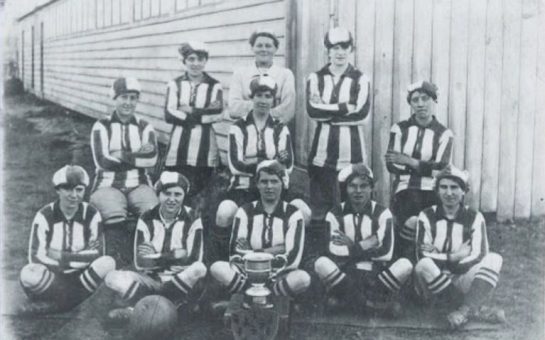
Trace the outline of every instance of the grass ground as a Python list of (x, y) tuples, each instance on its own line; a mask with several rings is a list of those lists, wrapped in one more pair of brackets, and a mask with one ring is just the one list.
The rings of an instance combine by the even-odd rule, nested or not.
[[(64, 164), (73, 162), (82, 165), (90, 174), (94, 171), (88, 140), (92, 120), (71, 113), (57, 106), (41, 102), (27, 96), (7, 98), (2, 124), (4, 132), (3, 197), (3, 249), (2, 274), (3, 278), (2, 317), (3, 339), (40, 339), (44, 338), (77, 339), (123, 339), (124, 332), (101, 333), (97, 331), (94, 336), (81, 329), (71, 329), (77, 320), (84, 320), (86, 324), (92, 323), (93, 315), (72, 313), (36, 318), (22, 318), (12, 313), (13, 307), (24, 299), (17, 282), (19, 269), (26, 263), (28, 237), (33, 216), (38, 209), (55, 198), (50, 182), (53, 173)], [(417, 323), (370, 323), (353, 316), (329, 318), (297, 318), (293, 320), (290, 339), (469, 339), (545, 339), (544, 324), (545, 224), (541, 221), (507, 225), (489, 222), (488, 229), (491, 249), (503, 255), (504, 263), (501, 280), (494, 295), (493, 302), (505, 309), (509, 322), (508, 326), (489, 329), (478, 329), (454, 333), (444, 329), (420, 327)], [(223, 339), (227, 334), (222, 329), (221, 322), (197, 318), (188, 321), (181, 328), (180, 339)]]

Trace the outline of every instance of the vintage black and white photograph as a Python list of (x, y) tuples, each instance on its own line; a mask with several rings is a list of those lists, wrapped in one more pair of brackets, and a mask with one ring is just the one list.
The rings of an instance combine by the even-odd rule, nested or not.
[(0, 338), (8, 340), (234, 339), (276, 340), (545, 339), (545, 0), (0, 0), (1, 73), (0, 92), (1, 233)]

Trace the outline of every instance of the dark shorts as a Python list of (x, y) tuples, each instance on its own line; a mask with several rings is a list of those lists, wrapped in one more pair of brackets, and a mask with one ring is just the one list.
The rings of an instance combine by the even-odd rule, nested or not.
[(334, 169), (314, 166), (310, 165), (308, 171), (310, 182), (310, 207), (312, 210), (312, 221), (323, 221), (328, 211), (340, 202), (340, 193), (337, 176), (339, 172)]
[(407, 219), (413, 216), (417, 216), (423, 210), (437, 203), (436, 195), (434, 191), (427, 191), (412, 189), (408, 189), (399, 192), (393, 196), (392, 200), (391, 209), (394, 216), (395, 216), (397, 225), (403, 225)]

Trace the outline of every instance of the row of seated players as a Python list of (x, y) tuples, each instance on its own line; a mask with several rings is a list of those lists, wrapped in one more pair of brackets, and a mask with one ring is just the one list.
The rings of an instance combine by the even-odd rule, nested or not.
[[(256, 169), (258, 199), (242, 205), (237, 211), (234, 219), (228, 248), (231, 255), (258, 251), (285, 255), (288, 265), (269, 285), (274, 294), (293, 297), (306, 291), (313, 282), (320, 283), (327, 290), (328, 303), (350, 305), (358, 309), (399, 310), (398, 293), (413, 275), (413, 288), (424, 302), (452, 303), (462, 301), (460, 306), (453, 305), (447, 319), (452, 328), (459, 328), (471, 319), (499, 322), (506, 320), (502, 310), (484, 305), (497, 282), (502, 263), (501, 255), (489, 252), (484, 218), (481, 214), (464, 206), (463, 202), (468, 183), (468, 174), (450, 166), (437, 175), (435, 190), (441, 203), (424, 210), (419, 214), (416, 240), (416, 265), (406, 258), (392, 258), (395, 241), (391, 212), (371, 199), (374, 182), (373, 172), (363, 164), (350, 165), (340, 172), (338, 179), (346, 200), (327, 214), (329, 237), (328, 247), (313, 262), (311, 268), (301, 268), (305, 233), (305, 220), (301, 211), (281, 198), (287, 183), (287, 172), (281, 162), (270, 160), (261, 162)], [(53, 180), (59, 199), (41, 209), (34, 219), (30, 240), (29, 263), (20, 272), (20, 282), (31, 300), (48, 301), (60, 309), (73, 307), (94, 292), (102, 282), (124, 299), (129, 307), (112, 310), (108, 315), (113, 319), (129, 319), (134, 303), (146, 295), (159, 294), (169, 298), (178, 306), (182, 306), (195, 295), (199, 283), (209, 276), (231, 293), (243, 291), (248, 285), (242, 269), (229, 266), (228, 257), (210, 264), (209, 271), (203, 260), (203, 222), (183, 202), (191, 184), (182, 174), (164, 171), (155, 186), (159, 199), (158, 205), (144, 213), (138, 220), (134, 243), (134, 267), (127, 270), (116, 270), (115, 259), (105, 255), (100, 213), (82, 199), (90, 180), (84, 168), (68, 164), (55, 173)]]

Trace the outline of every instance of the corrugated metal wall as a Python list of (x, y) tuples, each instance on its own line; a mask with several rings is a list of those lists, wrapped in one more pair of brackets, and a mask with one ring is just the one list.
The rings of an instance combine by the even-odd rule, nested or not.
[[(440, 92), (436, 115), (438, 120), (449, 126), (455, 134), (453, 163), (470, 171), (472, 182), (470, 200), (472, 205), (488, 212), (496, 211), (499, 221), (545, 215), (545, 154), (542, 149), (545, 142), (545, 69), (545, 34), (545, 6), (542, 0), (398, 0), (331, 0), (301, 0), (297, 2), (299, 16), (297, 68), (298, 90), (303, 90), (305, 76), (327, 62), (321, 39), (332, 21), (330, 14), (337, 17), (339, 24), (355, 32), (356, 48), (354, 55), (354, 63), (371, 77), (374, 94), (372, 112), (366, 126), (368, 154), (372, 155), (372, 165), (380, 184), (377, 189), (377, 198), (387, 204), (389, 197), (389, 176), (384, 163), (391, 124), (410, 116), (410, 109), (405, 100), (407, 84), (422, 79), (430, 79), (438, 85)], [(297, 152), (300, 163), (306, 163), (306, 150), (310, 147), (313, 125), (305, 115), (298, 115)], [(298, 104), (299, 111), (304, 108), (302, 99)]]
[[(254, 57), (247, 40), (250, 33), (258, 27), (273, 30), (280, 37), (280, 47), (275, 58), (275, 64), (284, 65), (285, 1), (264, 1), (246, 0), (232, 1), (210, 0), (191, 1), (185, 0), (91, 0), (79, 1), (62, 0), (53, 3), (32, 15), (22, 20), (21, 30), (25, 31), (24, 45), (25, 87), (31, 90), (31, 44), (30, 32), (33, 25), (39, 31), (40, 23), (44, 21), (44, 98), (57, 102), (71, 109), (96, 117), (104, 116), (110, 112), (112, 102), (108, 95), (109, 87), (115, 78), (125, 75), (133, 76), (139, 79), (143, 88), (137, 114), (151, 121), (156, 129), (162, 133), (162, 140), (166, 140), (170, 127), (163, 119), (164, 98), (167, 81), (182, 73), (182, 63), (178, 59), (177, 49), (180, 43), (189, 40), (200, 40), (208, 43), (210, 50), (210, 58), (207, 65), (207, 71), (222, 82), (227, 97), (231, 73), (235, 67), (251, 63)], [(35, 35), (34, 45), (35, 92), (39, 95), (39, 36)], [(220, 134), (219, 146), (225, 146), (226, 123), (220, 123), (216, 127)]]

